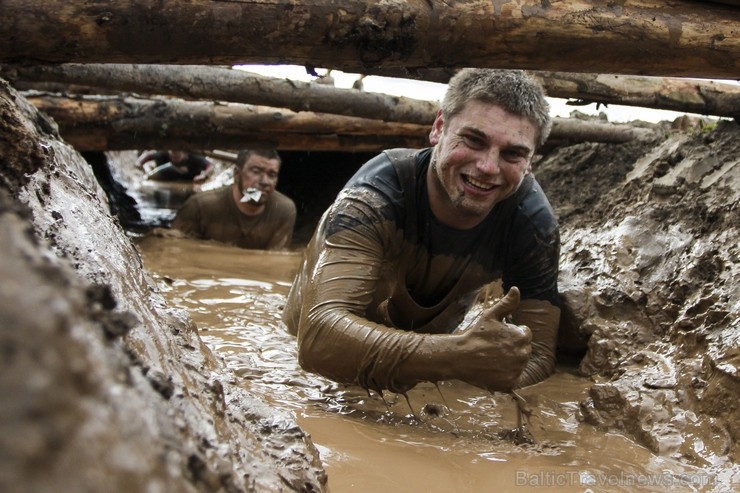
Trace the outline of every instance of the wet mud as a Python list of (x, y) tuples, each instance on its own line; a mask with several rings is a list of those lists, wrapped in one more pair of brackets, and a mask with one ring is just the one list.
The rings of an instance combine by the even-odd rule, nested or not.
[(304, 372), (298, 364), (295, 338), (287, 332), (279, 317), (292, 278), (299, 266), (300, 253), (272, 253), (238, 250), (230, 247), (187, 239), (148, 237), (138, 242), (146, 264), (169, 302), (190, 311), (204, 341), (223, 357), (244, 388), (260, 396), (274, 408), (291, 412), (318, 448), (333, 492), (418, 491), (584, 491), (591, 486), (596, 491), (677, 491), (712, 491), (719, 478), (705, 470), (655, 452), (623, 434), (606, 431), (585, 421), (581, 407), (596, 379), (580, 375), (577, 366), (560, 365), (555, 375), (544, 382), (518, 391), (532, 411), (527, 432), (534, 440), (517, 445), (510, 436), (517, 425), (517, 405), (508, 393), (489, 393), (457, 381), (418, 385), (407, 393), (408, 401), (401, 394), (368, 392), (356, 386), (341, 385), (317, 375)]

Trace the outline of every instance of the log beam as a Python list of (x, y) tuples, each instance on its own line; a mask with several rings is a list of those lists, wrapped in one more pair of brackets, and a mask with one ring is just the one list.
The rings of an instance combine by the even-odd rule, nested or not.
[[(394, 147), (422, 148), (428, 145), (429, 125), (394, 123), (351, 117), (304, 112), (296, 113), (281, 109), (230, 103), (191, 102), (180, 100), (90, 96), (73, 98), (58, 96), (26, 94), (27, 99), (40, 110), (53, 118), (59, 126), (61, 136), (80, 151), (99, 151), (143, 148), (236, 149), (255, 147), (272, 147), (282, 150), (362, 152), (375, 152)], [(550, 141), (577, 141), (622, 142), (654, 135), (652, 129), (598, 122), (555, 118)]]
[(295, 111), (307, 111), (368, 118), (380, 120), (432, 125), (438, 105), (432, 102), (350, 89), (342, 89), (331, 86), (271, 77), (228, 68), (186, 65), (94, 64), (61, 64), (63, 65), (5, 66), (0, 68), (0, 75), (12, 81), (56, 82), (80, 86), (93, 86), (101, 89), (133, 92), (145, 95), (164, 95), (187, 99), (206, 99), (286, 108)]
[[(239, 70), (201, 66), (105, 64), (63, 64), (31, 66), (0, 66), (0, 75), (10, 80), (20, 89), (19, 81), (68, 84), (49, 87), (58, 90), (68, 87), (70, 92), (93, 94), (92, 89), (99, 88), (101, 94), (126, 91), (149, 95), (164, 95), (187, 99), (203, 99), (281, 107), (296, 111), (310, 111), (399, 122), (429, 124), (433, 121), (438, 105), (434, 102), (340, 88), (317, 84), (264, 76)], [(574, 100), (581, 103), (614, 104), (733, 118), (740, 118), (740, 85), (694, 79), (535, 71), (531, 74), (542, 83), (549, 96)], [(440, 78), (447, 78), (440, 72), (433, 77)]]
[(235, 103), (195, 102), (176, 99), (145, 99), (133, 97), (108, 97), (102, 96), (68, 97), (35, 95), (29, 92), (27, 99), (41, 111), (53, 118), (58, 124), (61, 136), (80, 151), (151, 148), (211, 149), (215, 148), (236, 149), (255, 147), (272, 147), (282, 150), (364, 152), (374, 152), (389, 147), (422, 147), (429, 144), (427, 138), (430, 125), (399, 123), (309, 112), (296, 113), (285, 109), (253, 106)]
[(548, 2), (525, 0), (492, 2), (481, 0), (347, 0), (338, 8), (334, 0), (250, 0), (230, 1), (122, 0), (114, 2), (99, 0), (4, 0), (0, 5), (0, 62), (163, 63), (223, 65), (256, 63), (319, 66), (361, 73), (377, 67), (480, 67), (734, 79), (740, 75), (740, 9), (732, 5), (673, 0), (669, 8), (660, 0), (583, 0)]
[(740, 119), (740, 85), (703, 80), (631, 76), (610, 74), (556, 73), (539, 71), (532, 74), (540, 80), (549, 96), (574, 100), (578, 103), (594, 103), (623, 105)]
[[(557, 72), (536, 70), (528, 72), (540, 81), (549, 96), (588, 103), (614, 104), (733, 118), (740, 116), (740, 85), (734, 83), (687, 78), (569, 72)], [(456, 71), (448, 68), (432, 68), (409, 71), (404, 69), (391, 68), (371, 70), (368, 74), (389, 77), (397, 77), (441, 83), (447, 83)]]

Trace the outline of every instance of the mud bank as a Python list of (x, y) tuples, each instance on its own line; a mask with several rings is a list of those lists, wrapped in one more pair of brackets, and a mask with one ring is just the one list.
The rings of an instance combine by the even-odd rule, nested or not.
[(585, 420), (600, 427), (625, 433), (657, 453), (714, 471), (730, 483), (740, 482), (737, 464), (740, 454), (740, 371), (740, 203), (740, 124), (724, 120), (715, 127), (676, 132), (667, 127), (652, 140), (618, 145), (582, 144), (558, 149), (537, 165), (536, 173), (560, 217), (562, 236), (560, 290), (566, 307), (560, 348), (571, 351), (586, 350), (579, 369), (595, 381), (580, 409)]
[(75, 150), (59, 140), (53, 123), (40, 114), (4, 82), (0, 80), (0, 156), (0, 241), (2, 245), (0, 313), (0, 403), (0, 491), (157, 491), (323, 491), (327, 480), (315, 448), (289, 415), (276, 412), (234, 385), (234, 376), (202, 342), (187, 312), (171, 309), (156, 292), (137, 251), (117, 221), (110, 214), (106, 198), (85, 161)]

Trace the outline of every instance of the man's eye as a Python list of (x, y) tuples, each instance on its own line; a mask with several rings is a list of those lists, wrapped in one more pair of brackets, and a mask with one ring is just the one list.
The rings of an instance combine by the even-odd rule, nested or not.
[(462, 138), (465, 144), (469, 147), (476, 149), (480, 149), (484, 147), (485, 143), (479, 137), (469, 136), (463, 135)]
[(507, 161), (512, 162), (517, 162), (526, 159), (526, 155), (519, 151), (503, 151), (501, 154), (503, 158)]

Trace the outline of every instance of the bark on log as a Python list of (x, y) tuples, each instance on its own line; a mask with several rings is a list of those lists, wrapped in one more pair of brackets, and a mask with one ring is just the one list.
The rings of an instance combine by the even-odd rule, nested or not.
[[(353, 117), (319, 114), (306, 112), (296, 113), (276, 108), (260, 107), (232, 103), (228, 104), (196, 102), (169, 99), (147, 100), (130, 97), (85, 97), (71, 98), (56, 96), (27, 95), (28, 101), (57, 121), (61, 136), (79, 150), (116, 150), (142, 148), (235, 149), (254, 147), (274, 147), (280, 150), (363, 152), (374, 152), (393, 147), (427, 147), (430, 125), (391, 123)], [(556, 118), (551, 135), (552, 140), (620, 142), (653, 135), (653, 130), (624, 125)]]
[(438, 105), (432, 102), (369, 92), (336, 88), (332, 86), (264, 76), (239, 70), (216, 67), (192, 66), (109, 64), (64, 64), (60, 65), (18, 66), (3, 66), (0, 74), (10, 80), (53, 82), (90, 86), (149, 95), (165, 95), (188, 99), (206, 99), (287, 108), (294, 111), (310, 111), (391, 121), (432, 125)]
[(552, 2), (529, 0), (494, 2), (479, 0), (379, 0), (342, 2), (340, 10), (332, 0), (242, 0), (238, 1), (194, 0), (189, 2), (133, 0), (110, 1), (53, 0), (4, 0), (0, 5), (0, 62), (65, 62), (223, 64), (255, 63), (311, 65), (362, 73), (377, 67), (455, 67), (470, 66), (599, 73), (616, 73), (733, 79), (740, 75), (740, 8), (714, 3), (711, 8), (699, 2), (675, 0), (668, 7), (660, 0), (583, 0)]

